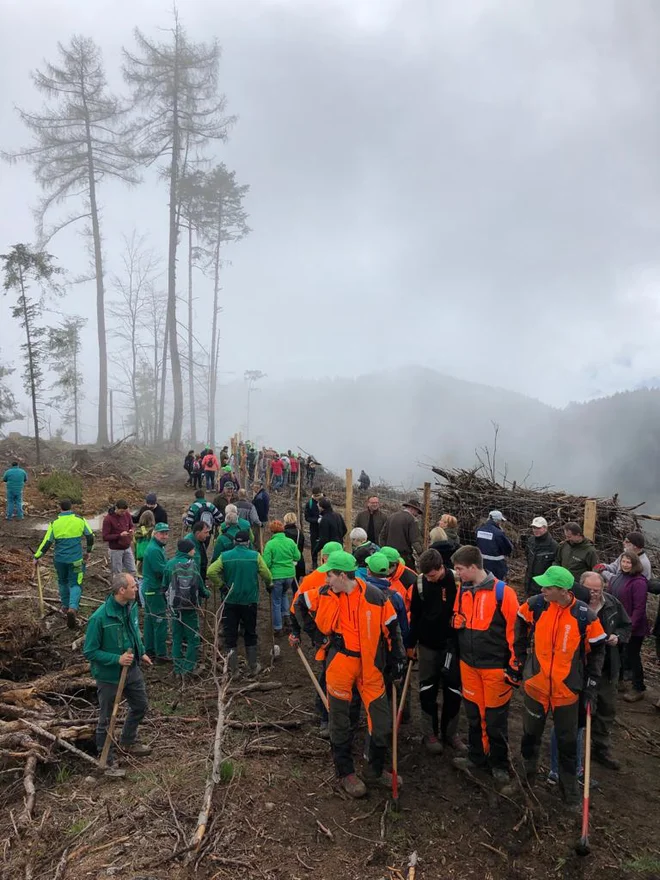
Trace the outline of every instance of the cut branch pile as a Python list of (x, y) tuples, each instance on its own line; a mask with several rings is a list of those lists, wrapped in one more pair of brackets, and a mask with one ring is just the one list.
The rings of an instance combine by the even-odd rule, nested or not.
[(0, 621), (0, 669), (6, 667), (25, 651), (38, 645), (43, 638), (45, 633), (44, 627), (36, 618), (14, 611), (6, 611)]
[[(548, 487), (529, 488), (512, 483), (501, 484), (492, 480), (482, 466), (470, 470), (460, 469), (447, 469), (435, 466), (430, 469), (444, 482), (437, 481), (437, 514), (447, 513), (458, 517), (462, 543), (474, 543), (476, 528), (485, 521), (490, 510), (499, 509), (507, 519), (506, 532), (518, 547), (521, 535), (531, 535), (530, 523), (534, 517), (543, 516), (548, 522), (550, 532), (557, 541), (564, 540), (563, 527), (570, 520), (583, 524), (586, 496), (576, 496)], [(640, 521), (634, 513), (643, 503), (632, 506), (622, 506), (616, 495), (606, 499), (596, 499), (596, 521), (595, 544), (601, 559), (612, 560), (620, 554), (622, 542), (626, 534), (634, 530), (640, 530)], [(660, 556), (657, 551), (650, 550), (649, 556)]]

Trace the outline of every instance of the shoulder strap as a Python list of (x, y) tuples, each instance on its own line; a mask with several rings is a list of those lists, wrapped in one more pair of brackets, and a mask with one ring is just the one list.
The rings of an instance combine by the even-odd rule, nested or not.
[(577, 609), (576, 608), (578, 626), (581, 638), (584, 639), (588, 623), (588, 612), (589, 610), (585, 603), (579, 602)]
[(423, 599), (423, 574), (419, 573), (417, 576), (417, 588), (418, 594), (421, 599)]
[(499, 610), (500, 609), (503, 601), (505, 584), (502, 580), (496, 580), (495, 585), (495, 590), (496, 602)]
[(544, 597), (540, 594), (533, 597), (528, 601), (533, 614), (533, 621), (535, 625), (545, 609), (546, 605)]

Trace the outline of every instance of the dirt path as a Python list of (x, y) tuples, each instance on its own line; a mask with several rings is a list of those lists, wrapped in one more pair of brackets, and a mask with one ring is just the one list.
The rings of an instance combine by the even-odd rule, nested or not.
[[(472, 784), (452, 770), (450, 756), (432, 757), (420, 750), (416, 690), (413, 694), (411, 722), (401, 728), (399, 769), (404, 778), (400, 814), (389, 812), (387, 792), (372, 790), (361, 802), (348, 799), (335, 785), (328, 744), (318, 737), (312, 688), (297, 657), (283, 641), (281, 657), (260, 679), (283, 684), (278, 690), (238, 694), (231, 705), (231, 721), (256, 725), (228, 730), (221, 783), (216, 790), (212, 820), (199, 858), (186, 867), (176, 853), (185, 848), (196, 823), (208, 767), (215, 717), (216, 688), (208, 677), (179, 692), (168, 669), (162, 667), (146, 673), (151, 709), (141, 737), (155, 749), (148, 759), (130, 762), (128, 777), (120, 782), (90, 777), (79, 761), (58, 755), (59, 763), (39, 769), (34, 825), (16, 834), (12, 820), (22, 809), (22, 778), (4, 770), (0, 780), (0, 831), (5, 832), (4, 878), (52, 878), (61, 864), (59, 880), (118, 876), (135, 880), (235, 878), (342, 880), (402, 880), (413, 851), (418, 854), (417, 880), (557, 878), (660, 878), (660, 849), (656, 837), (660, 809), (660, 717), (649, 699), (632, 707), (620, 702), (613, 749), (624, 765), (620, 773), (594, 768), (600, 787), (593, 797), (592, 856), (580, 860), (572, 851), (579, 834), (578, 822), (563, 815), (557, 792), (540, 782), (532, 800), (521, 791), (510, 801)], [(174, 524), (192, 493), (170, 482), (158, 491)], [(86, 588), (87, 599), (104, 597), (103, 545), (98, 544)], [(259, 612), (260, 660), (268, 666), (271, 627), (265, 596)], [(71, 637), (59, 620), (53, 626), (53, 646), (64, 664), (71, 661)], [(516, 694), (511, 712), (510, 734), (514, 756), (520, 743), (521, 701)], [(18, 534), (25, 540), (29, 529), (12, 525), (0, 530), (0, 547), (16, 546)], [(62, 712), (93, 717), (94, 705), (70, 700)], [(650, 697), (659, 697), (657, 669), (647, 651)], [(273, 503), (278, 516), (294, 506), (277, 497)], [(294, 727), (266, 726), (281, 720)], [(363, 729), (355, 750), (361, 751)]]

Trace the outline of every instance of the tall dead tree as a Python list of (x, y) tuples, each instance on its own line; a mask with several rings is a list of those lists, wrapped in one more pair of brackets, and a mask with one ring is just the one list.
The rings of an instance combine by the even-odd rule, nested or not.
[[(119, 99), (108, 91), (100, 48), (89, 38), (74, 36), (68, 46), (58, 43), (58, 63), (46, 63), (43, 71), (38, 70), (32, 73), (33, 84), (48, 99), (38, 114), (19, 110), (21, 118), (34, 135), (35, 145), (12, 154), (2, 154), (11, 161), (26, 160), (32, 164), (35, 176), (46, 194), (36, 211), (42, 245), (63, 228), (81, 220), (88, 223), (86, 230), (90, 236), (94, 278), (96, 282), (96, 305), (99, 365), (99, 390), (97, 443), (108, 444), (108, 393), (104, 274), (100, 214), (97, 191), (102, 179), (115, 178), (131, 184), (136, 182), (134, 157), (121, 123), (123, 110)], [(72, 213), (58, 220), (47, 230), (44, 225), (46, 216), (54, 206), (70, 198), (80, 204)]]
[(187, 153), (202, 150), (211, 141), (224, 141), (233, 119), (224, 116), (226, 101), (218, 92), (220, 46), (216, 40), (209, 44), (190, 42), (175, 10), (171, 40), (165, 43), (151, 42), (137, 28), (134, 33), (137, 46), (136, 54), (124, 50), (124, 78), (132, 90), (135, 104), (143, 110), (143, 115), (135, 125), (135, 143), (143, 161), (150, 164), (164, 158), (169, 186), (168, 294), (166, 332), (168, 336), (174, 396), (174, 408), (170, 440), (177, 449), (181, 445), (183, 421), (183, 380), (178, 338), (176, 285), (176, 263), (178, 240), (178, 205), (179, 185)]

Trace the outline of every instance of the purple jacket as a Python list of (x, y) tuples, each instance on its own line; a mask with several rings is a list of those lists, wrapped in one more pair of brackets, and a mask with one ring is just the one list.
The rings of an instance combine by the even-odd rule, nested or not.
[(647, 578), (640, 574), (636, 575), (626, 574), (620, 572), (610, 581), (609, 590), (621, 603), (632, 621), (632, 636), (645, 637), (650, 633), (646, 612), (646, 604), (648, 588)]

